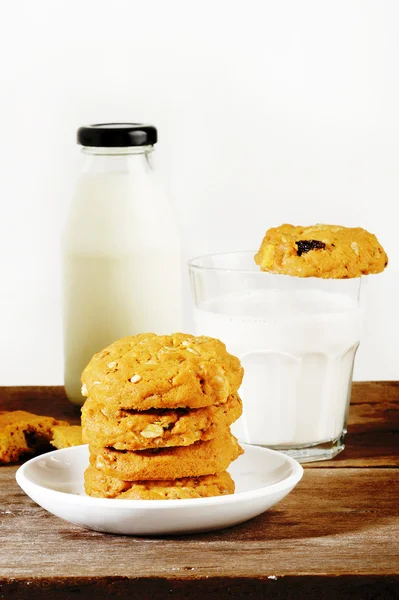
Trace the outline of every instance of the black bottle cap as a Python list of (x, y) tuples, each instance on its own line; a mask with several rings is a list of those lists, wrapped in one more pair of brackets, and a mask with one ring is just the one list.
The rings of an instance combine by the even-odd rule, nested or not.
[(80, 127), (77, 132), (77, 143), (83, 146), (98, 147), (126, 147), (154, 145), (157, 141), (157, 129), (151, 125), (136, 123), (104, 123), (85, 126)]

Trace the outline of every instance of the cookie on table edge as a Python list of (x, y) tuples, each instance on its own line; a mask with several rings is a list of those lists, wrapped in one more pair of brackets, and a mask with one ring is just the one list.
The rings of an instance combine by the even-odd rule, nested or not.
[(57, 420), (51, 417), (37, 415), (21, 410), (14, 411), (0, 411), (0, 464), (15, 462), (26, 455), (33, 454), (49, 449), (50, 441), (53, 437), (52, 428), (59, 425), (66, 426), (70, 425), (66, 422)]
[(388, 257), (375, 235), (359, 227), (355, 228), (349, 228), (341, 226), (319, 224), (314, 226), (304, 227), (285, 224), (278, 227), (269, 229), (265, 235), (260, 248), (255, 257), (255, 261), (263, 271), (300, 277), (313, 277), (342, 279), (359, 277), (363, 275), (376, 274), (382, 272), (388, 264)]
[(172, 480), (154, 481), (125, 481), (106, 475), (92, 466), (89, 466), (84, 475), (86, 494), (95, 497), (108, 498), (153, 500), (160, 500), (181, 499), (210, 497), (230, 494), (234, 493), (235, 485), (230, 475), (226, 471), (212, 475), (207, 475), (199, 477), (190, 477)]
[(57, 425), (52, 428), (52, 438), (50, 441), (51, 445), (57, 449), (61, 449), (76, 446), (83, 444), (82, 437), (82, 427), (77, 425)]

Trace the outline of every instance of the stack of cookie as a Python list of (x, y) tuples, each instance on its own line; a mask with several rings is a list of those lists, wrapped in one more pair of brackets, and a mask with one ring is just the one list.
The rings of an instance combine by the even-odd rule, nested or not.
[(119, 340), (94, 356), (82, 375), (82, 392), (87, 398), (82, 410), (83, 441), (89, 443), (90, 465), (85, 474), (85, 488), (88, 495), (100, 497), (137, 499), (168, 499), (205, 497), (234, 493), (234, 483), (225, 469), (243, 452), (237, 441), (230, 432), (229, 426), (241, 415), (242, 407), (237, 391), (242, 381), (243, 370), (238, 359), (227, 352), (224, 343), (211, 338), (179, 334), (164, 336), (142, 334)]

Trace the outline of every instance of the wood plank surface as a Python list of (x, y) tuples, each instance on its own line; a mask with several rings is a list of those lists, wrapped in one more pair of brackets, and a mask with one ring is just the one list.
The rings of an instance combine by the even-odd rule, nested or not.
[[(323, 574), (328, 575), (392, 575), (399, 560), (399, 548), (389, 543), (399, 537), (399, 525), (396, 518), (398, 509), (399, 482), (390, 469), (325, 469), (321, 470), (309, 469), (295, 491), (273, 509), (248, 522), (229, 529), (216, 532), (158, 539), (109, 535), (82, 529), (54, 517), (29, 500), (14, 482), (12, 468), (7, 468), (8, 474), (2, 478), (0, 506), (6, 506), (1, 515), (1, 545), (10, 546), (7, 555), (2, 555), (0, 573), (7, 577), (29, 577), (36, 573), (48, 577), (62, 577), (63, 565), (68, 565), (67, 576), (120, 576), (139, 577), (182, 574), (189, 578), (202, 574), (231, 578), (239, 576), (249, 578), (274, 576)], [(12, 547), (6, 541), (12, 539)]]
[(399, 467), (399, 382), (363, 382), (353, 384), (351, 403), (348, 420), (348, 431), (345, 450), (331, 461), (326, 461), (311, 463), (306, 467), (316, 468), (357, 467)]
[[(399, 531), (398, 508), (399, 488), (398, 467), (399, 384), (389, 383), (354, 384), (347, 449), (333, 461), (309, 465), (301, 482), (291, 494), (273, 509), (244, 524), (217, 532), (176, 537), (144, 538), (111, 535), (80, 529), (51, 515), (36, 505), (20, 490), (15, 481), (16, 466), (0, 466), (0, 598), (71, 598), (91, 596), (98, 598), (186, 598), (300, 598), (324, 600), (332, 598), (390, 599), (399, 597)], [(79, 413), (68, 404), (61, 388), (2, 388), (0, 392), (0, 410), (24, 409), (77, 422)]]
[[(346, 449), (332, 461), (325, 461), (307, 464), (307, 468), (356, 467), (365, 467), (369, 466), (384, 467), (399, 466), (399, 382), (364, 382), (354, 383), (348, 422), (348, 432)], [(13, 410), (20, 409), (47, 415), (66, 420), (76, 425), (80, 420), (80, 409), (71, 405), (66, 398), (63, 387), (0, 387), (0, 410)]]

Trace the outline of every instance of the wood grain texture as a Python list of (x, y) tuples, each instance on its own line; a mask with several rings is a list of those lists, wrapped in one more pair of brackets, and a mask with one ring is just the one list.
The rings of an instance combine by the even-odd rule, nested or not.
[(0, 387), (0, 410), (24, 410), (38, 414), (52, 416), (57, 419), (65, 420), (73, 424), (80, 424), (80, 409), (69, 402), (66, 397), (64, 388), (59, 386), (44, 386), (42, 387)]
[[(16, 466), (0, 467), (0, 598), (38, 598), (49, 599), (82, 597), (159, 599), (167, 598), (295, 598), (317, 599), (397, 598), (399, 594), (399, 533), (398, 505), (399, 489), (397, 443), (399, 383), (372, 383), (354, 385), (347, 450), (333, 461), (315, 464), (305, 470), (304, 478), (292, 494), (273, 509), (246, 523), (224, 531), (179, 537), (141, 538), (111, 535), (80, 529), (51, 515), (36, 505), (20, 490), (15, 481)], [(0, 410), (21, 408), (77, 422), (78, 414), (67, 402), (61, 388), (2, 388), (0, 392)]]
[[(306, 468), (357, 467), (365, 467), (369, 466), (382, 467), (399, 466), (399, 382), (363, 382), (354, 384), (348, 422), (348, 432), (346, 450), (332, 461), (325, 461), (317, 463), (310, 463)], [(66, 420), (73, 424), (78, 424), (80, 420), (80, 410), (69, 403), (62, 387), (0, 387), (0, 410), (13, 410), (20, 409), (47, 415)]]
[(363, 382), (353, 384), (352, 394), (348, 422), (348, 432), (345, 450), (331, 461), (307, 464), (307, 468), (366, 467), (399, 467), (399, 382)]
[[(273, 509), (250, 521), (230, 529), (211, 533), (161, 538), (139, 538), (104, 534), (79, 528), (52, 516), (28, 499), (13, 480), (13, 469), (6, 466), (7, 476), (3, 473), (0, 497), (1, 515), (0, 546), (10, 549), (0, 560), (0, 574), (9, 577), (30, 577), (38, 573), (43, 577), (78, 576), (126, 576), (135, 578), (144, 576), (195, 577), (199, 575), (252, 578), (274, 576), (322, 574), (393, 575), (399, 560), (399, 548), (389, 544), (399, 536), (399, 524), (397, 520), (399, 482), (390, 469), (309, 469), (295, 491)], [(65, 574), (64, 565), (69, 565)]]

